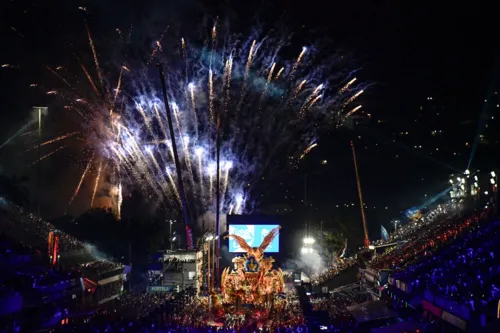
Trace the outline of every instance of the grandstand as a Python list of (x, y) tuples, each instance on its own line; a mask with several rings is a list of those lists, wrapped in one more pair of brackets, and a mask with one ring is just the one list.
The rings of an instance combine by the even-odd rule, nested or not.
[[(458, 218), (439, 228), (431, 235), (425, 236), (425, 242), (420, 244), (412, 256), (399, 255), (395, 269), (390, 278), (386, 292), (396, 299), (407, 302), (418, 299), (429, 316), (438, 317), (448, 322), (462, 330), (481, 330), (497, 318), (498, 300), (500, 296), (500, 265), (498, 237), (500, 230), (500, 221), (490, 218), (488, 210), (465, 217)], [(394, 262), (391, 260), (383, 262)]]
[(0, 201), (0, 316), (8, 331), (13, 330), (28, 331), (34, 328), (49, 327), (62, 322), (67, 322), (70, 316), (90, 311), (101, 304), (117, 297), (123, 289), (123, 266), (110, 261), (97, 260), (92, 251), (92, 247), (57, 229), (51, 224), (38, 218), (1, 198)]

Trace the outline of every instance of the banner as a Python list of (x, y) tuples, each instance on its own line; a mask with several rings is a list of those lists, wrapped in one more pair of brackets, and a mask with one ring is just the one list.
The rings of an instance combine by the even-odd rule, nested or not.
[(381, 225), (381, 233), (382, 237), (385, 241), (389, 241), (388, 240), (389, 235), (387, 231), (384, 227), (384, 226)]

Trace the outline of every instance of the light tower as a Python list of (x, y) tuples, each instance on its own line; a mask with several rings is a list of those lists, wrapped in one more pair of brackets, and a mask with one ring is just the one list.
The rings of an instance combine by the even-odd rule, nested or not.
[(47, 107), (41, 107), (35, 106), (37, 107), (32, 107), (37, 114), (38, 120), (38, 144), (37, 151), (38, 155), (37, 180), (36, 198), (37, 208), (37, 217), (40, 218), (41, 216), (41, 201), (40, 197), (41, 189), (41, 164), (40, 160), (41, 156), (42, 132), (42, 122), (41, 124), (42, 112), (46, 113), (48, 109)]

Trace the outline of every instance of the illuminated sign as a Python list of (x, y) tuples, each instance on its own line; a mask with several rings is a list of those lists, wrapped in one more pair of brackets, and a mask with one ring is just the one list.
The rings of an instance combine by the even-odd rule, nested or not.
[[(233, 234), (242, 237), (250, 247), (259, 247), (264, 239), (274, 228), (278, 227), (278, 225), (244, 225), (234, 224), (229, 226), (229, 234)], [(279, 233), (269, 245), (264, 252), (271, 253), (275, 253), (279, 252)], [(243, 253), (247, 251), (241, 248), (237, 241), (233, 239), (229, 239), (229, 252), (238, 253)]]
[(173, 292), (174, 289), (173, 286), (148, 286), (147, 289), (147, 293), (169, 293)]

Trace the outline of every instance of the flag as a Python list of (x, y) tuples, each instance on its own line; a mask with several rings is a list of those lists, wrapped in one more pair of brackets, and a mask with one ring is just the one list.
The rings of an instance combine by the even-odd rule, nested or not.
[(389, 235), (387, 231), (384, 227), (384, 226), (381, 225), (381, 233), (382, 237), (386, 242), (388, 239)]

